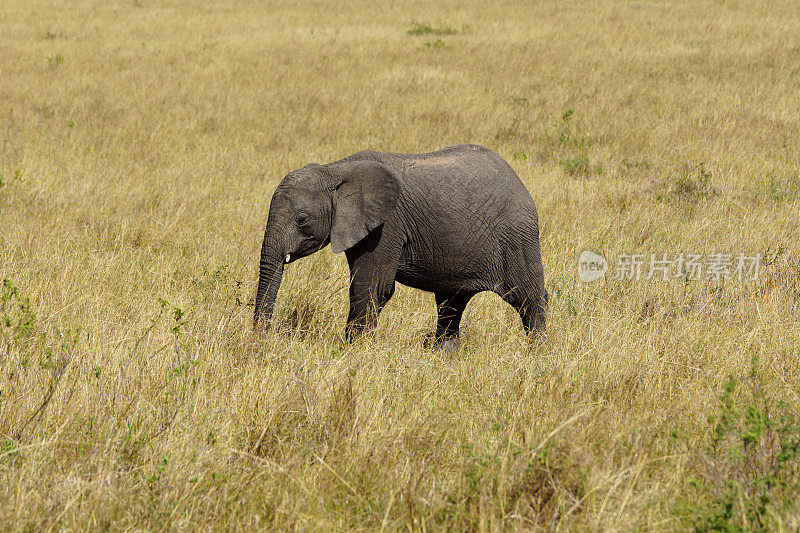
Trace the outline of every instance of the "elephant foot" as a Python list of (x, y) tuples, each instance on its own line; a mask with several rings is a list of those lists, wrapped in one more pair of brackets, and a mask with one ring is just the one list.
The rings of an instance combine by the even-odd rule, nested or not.
[(460, 346), (460, 339), (458, 336), (452, 337), (448, 336), (444, 337), (441, 336), (437, 337), (433, 334), (430, 334), (425, 337), (423, 344), (424, 348), (439, 350), (448, 355), (456, 353)]

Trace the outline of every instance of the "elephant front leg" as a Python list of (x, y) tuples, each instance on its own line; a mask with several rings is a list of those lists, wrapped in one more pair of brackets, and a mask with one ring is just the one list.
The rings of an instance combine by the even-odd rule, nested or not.
[(365, 280), (353, 279), (350, 286), (350, 309), (347, 321), (346, 332), (347, 341), (353, 341), (368, 331), (375, 328), (379, 314), (394, 292), (394, 280), (367, 279)]
[(345, 252), (350, 270), (350, 308), (346, 329), (346, 336), (348, 341), (354, 340), (375, 327), (378, 316), (385, 305), (393, 295), (401, 248), (395, 233), (382, 227), (371, 233), (367, 237)]

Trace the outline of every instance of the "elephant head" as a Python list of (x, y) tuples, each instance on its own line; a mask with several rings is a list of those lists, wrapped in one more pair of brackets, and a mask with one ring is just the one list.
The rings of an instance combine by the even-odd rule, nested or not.
[(385, 222), (395, 208), (400, 191), (400, 180), (396, 171), (376, 161), (356, 161), (340, 161), (326, 165), (311, 164), (288, 174), (277, 187), (272, 197), (261, 253), (259, 277), (254, 316), (254, 328), (264, 321), (268, 327), (281, 281), (284, 265), (318, 251), (329, 243), (335, 253), (345, 251), (363, 239), (370, 232)]

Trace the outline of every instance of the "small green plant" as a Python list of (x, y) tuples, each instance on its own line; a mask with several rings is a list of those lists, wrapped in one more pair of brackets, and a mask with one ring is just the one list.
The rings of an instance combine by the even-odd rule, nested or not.
[(579, 156), (569, 157), (559, 162), (560, 166), (568, 173), (572, 175), (583, 174), (589, 171), (589, 158), (585, 155), (577, 155)]
[(529, 105), (529, 99), (526, 97), (513, 97), (512, 95), (511, 99), (514, 104), (521, 106), (525, 106)]
[(628, 170), (633, 169), (648, 169), (651, 167), (651, 163), (647, 160), (631, 160), (627, 158), (623, 158), (621, 162), (621, 166)]
[[(694, 167), (686, 169), (682, 174), (675, 178), (671, 178), (672, 184), (669, 189), (668, 197), (679, 200), (697, 203), (703, 200), (707, 200), (719, 194), (711, 185), (712, 173), (706, 169), (705, 164), (702, 162)], [(659, 194), (655, 197), (658, 201), (662, 201), (667, 197), (663, 194)]]
[(593, 138), (576, 134), (573, 129), (572, 122), (572, 118), (575, 113), (575, 109), (569, 108), (562, 112), (561, 123), (556, 125), (559, 130), (558, 139), (558, 143), (563, 148), (573, 148), (578, 150), (583, 153), (596, 142)]
[(459, 33), (458, 31), (448, 26), (441, 28), (436, 28), (429, 25), (413, 21), (410, 29), (406, 30), (406, 34), (414, 36), (425, 35), (455, 35)]
[(766, 267), (772, 266), (773, 264), (777, 263), (786, 250), (786, 246), (782, 243), (777, 246), (779, 247), (773, 252), (771, 251), (771, 247), (767, 247), (763, 254), (764, 260), (763, 266)]
[(525, 151), (521, 150), (515, 150), (512, 155), (513, 160), (523, 161), (527, 160), (527, 155)]
[(29, 299), (20, 297), (18, 287), (13, 284), (11, 280), (7, 279), (3, 279), (2, 289), (0, 293), (0, 320), (4, 327), (11, 329), (14, 338), (18, 341), (33, 337), (35, 330), (36, 315), (33, 310)]
[(574, 109), (568, 108), (563, 112), (562, 117), (562, 123), (561, 132), (559, 135), (559, 142), (563, 144), (569, 140), (571, 134), (570, 127), (570, 120), (574, 113)]
[(778, 179), (773, 179), (770, 183), (765, 186), (765, 190), (766, 196), (775, 201), (782, 201), (787, 195), (787, 191), (785, 185), (780, 178), (776, 178)]
[(441, 39), (437, 39), (436, 41), (429, 41), (425, 43), (425, 47), (436, 49), (450, 49), (453, 47)]
[(240, 294), (240, 290), (243, 284), (241, 280), (236, 278), (233, 272), (228, 265), (223, 264), (212, 270), (206, 265), (203, 266), (203, 273), (202, 277), (198, 276), (193, 278), (193, 283), (199, 291), (221, 296), (225, 304), (240, 307), (247, 305)]
[(15, 170), (13, 175), (7, 181), (3, 173), (0, 173), (0, 187), (5, 185), (9, 185), (15, 181), (21, 181), (21, 170)]
[(51, 67), (57, 67), (62, 63), (64, 59), (62, 55), (60, 54), (55, 54), (55, 55), (47, 57), (48, 63)]
[(577, 308), (571, 299), (568, 302), (568, 314), (571, 316), (578, 316), (578, 310)]
[[(37, 372), (45, 372), (47, 384), (38, 407), (18, 424), (13, 434), (13, 439), (19, 441), (25, 433), (27, 427), (41, 417), (54, 395), (62, 379), (79, 339), (81, 328), (62, 330), (54, 327), (52, 335), (39, 326), (36, 314), (29, 298), (22, 296), (19, 288), (10, 279), (4, 279), (0, 288), (0, 352), (9, 357), (1, 361), (9, 363), (6, 376), (10, 393), (9, 398), (21, 397), (15, 389), (20, 386), (22, 376)], [(24, 394), (28, 395), (35, 391), (27, 390)], [(38, 365), (30, 364), (38, 361)]]
[(751, 370), (741, 383), (734, 375), (725, 382), (717, 409), (708, 417), (709, 429), (708, 444), (698, 458), (697, 474), (689, 478), (687, 490), (689, 498), (679, 503), (675, 511), (698, 531), (735, 531), (746, 530), (763, 531), (780, 529), (779, 517), (794, 504), (800, 485), (800, 423), (795, 410), (786, 402), (772, 399), (767, 393), (767, 384), (757, 358), (753, 356)]
[(543, 159), (554, 160), (567, 173), (573, 176), (588, 175), (592, 173), (601, 174), (604, 166), (600, 163), (591, 166), (588, 150), (596, 141), (590, 137), (577, 134), (574, 130), (572, 122), (576, 111), (572, 108), (567, 108), (561, 113), (560, 120), (553, 124), (552, 129), (538, 138), (544, 146), (539, 155)]
[(186, 325), (187, 321), (183, 319), (185, 312), (180, 308), (171, 304), (165, 298), (158, 298), (157, 301), (162, 309), (169, 310), (174, 319), (174, 323), (171, 329), (172, 333), (179, 337), (182, 332), (182, 327)]
[(798, 189), (797, 173), (792, 178), (771, 176), (768, 182), (762, 185), (756, 186), (755, 194), (757, 198), (763, 198), (778, 203), (782, 202), (790, 198), (795, 197)]

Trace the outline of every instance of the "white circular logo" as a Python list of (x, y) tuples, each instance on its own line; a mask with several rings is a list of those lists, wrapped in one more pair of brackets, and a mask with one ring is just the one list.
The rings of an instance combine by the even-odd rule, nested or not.
[(593, 282), (603, 277), (608, 269), (608, 264), (604, 257), (591, 251), (586, 250), (581, 253), (578, 260), (578, 271), (580, 280), (587, 283)]

